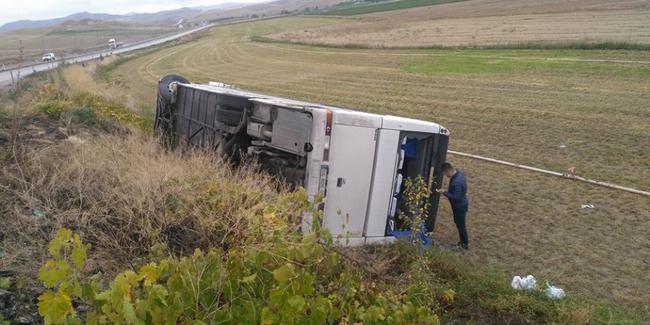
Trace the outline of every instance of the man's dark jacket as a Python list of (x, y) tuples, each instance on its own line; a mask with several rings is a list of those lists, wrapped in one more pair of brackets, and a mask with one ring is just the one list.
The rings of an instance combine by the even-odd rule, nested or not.
[(449, 184), (448, 191), (443, 193), (449, 200), (453, 208), (462, 208), (468, 206), (467, 191), (467, 185), (465, 177), (462, 171), (458, 170), (457, 171), (454, 176), (451, 177)]

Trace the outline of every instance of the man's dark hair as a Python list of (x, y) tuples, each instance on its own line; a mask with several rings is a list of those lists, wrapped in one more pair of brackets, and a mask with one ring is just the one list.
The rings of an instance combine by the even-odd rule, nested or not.
[(444, 171), (449, 170), (453, 170), (453, 168), (452, 164), (448, 162), (444, 162), (441, 167), (442, 170)]

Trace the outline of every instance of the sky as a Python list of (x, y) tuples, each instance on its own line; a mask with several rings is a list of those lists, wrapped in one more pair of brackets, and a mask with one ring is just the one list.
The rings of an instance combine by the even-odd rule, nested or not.
[(95, 13), (123, 14), (133, 12), (155, 12), (163, 10), (177, 9), (181, 7), (204, 6), (218, 5), (222, 3), (233, 2), (247, 3), (260, 2), (259, 0), (167, 0), (163, 1), (157, 0), (97, 0), (93, 1), (81, 0), (0, 0), (0, 25), (8, 22), (25, 19), (36, 20), (62, 17), (71, 14), (84, 11)]

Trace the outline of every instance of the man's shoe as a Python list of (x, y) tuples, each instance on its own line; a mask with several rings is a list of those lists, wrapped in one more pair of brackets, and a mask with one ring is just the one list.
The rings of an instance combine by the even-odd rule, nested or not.
[(460, 243), (460, 242), (456, 245), (459, 247), (465, 250), (468, 250), (469, 248), (467, 243)]

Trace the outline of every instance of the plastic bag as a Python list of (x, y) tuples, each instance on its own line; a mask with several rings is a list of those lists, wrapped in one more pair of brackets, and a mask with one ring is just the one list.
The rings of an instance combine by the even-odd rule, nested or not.
[(566, 295), (563, 289), (560, 288), (555, 286), (551, 286), (550, 284), (546, 283), (547, 288), (546, 291), (546, 296), (549, 298), (559, 300), (559, 299), (563, 299)]
[(528, 275), (524, 277), (523, 278), (519, 276), (514, 276), (511, 283), (512, 288), (518, 290), (532, 290), (536, 288), (536, 281), (535, 277), (531, 275)]

